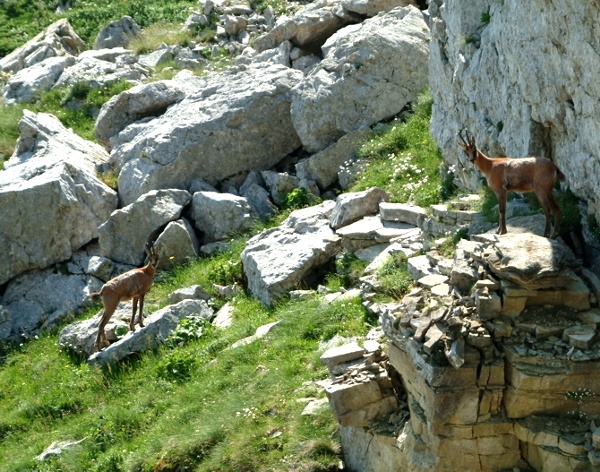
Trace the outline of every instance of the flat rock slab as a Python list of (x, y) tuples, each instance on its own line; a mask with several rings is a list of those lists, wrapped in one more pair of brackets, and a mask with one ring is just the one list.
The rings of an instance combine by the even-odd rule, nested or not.
[(328, 367), (329, 370), (342, 363), (350, 362), (351, 361), (362, 358), (365, 352), (364, 348), (360, 347), (356, 342), (347, 344), (337, 347), (331, 348), (321, 355), (320, 359), (322, 364)]
[(257, 340), (266, 336), (274, 327), (278, 325), (282, 321), (277, 321), (258, 327), (254, 335), (244, 338), (232, 344), (231, 349), (234, 349), (251, 343)]
[(497, 241), (486, 249), (490, 253), (487, 258), (487, 262), (490, 268), (499, 278), (511, 281), (524, 288), (531, 289), (561, 288), (576, 283), (580, 280), (572, 270), (581, 268), (581, 261), (577, 261), (571, 250), (563, 243), (536, 235), (523, 233), (525, 234), (507, 234), (497, 237)]
[(381, 219), (385, 221), (407, 223), (418, 227), (420, 219), (427, 218), (426, 210), (418, 206), (400, 203), (381, 202), (379, 206)]

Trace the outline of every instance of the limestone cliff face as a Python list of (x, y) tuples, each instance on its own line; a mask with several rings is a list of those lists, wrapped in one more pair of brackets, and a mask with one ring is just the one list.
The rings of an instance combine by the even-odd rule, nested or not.
[(432, 134), (440, 146), (447, 166), (456, 165), (457, 177), (465, 187), (473, 189), (477, 183), (477, 173), (473, 170), (456, 144), (456, 133), (464, 127), (476, 136), (480, 148), (492, 156), (505, 155), (513, 157), (544, 155), (555, 161), (567, 177), (568, 184), (574, 193), (588, 202), (590, 212), (600, 217), (600, 58), (600, 2), (596, 0), (582, 2), (578, 0), (533, 0), (526, 2), (515, 0), (445, 0), (431, 0), (429, 6), (432, 39), (430, 45), (430, 84), (435, 103), (431, 125)]

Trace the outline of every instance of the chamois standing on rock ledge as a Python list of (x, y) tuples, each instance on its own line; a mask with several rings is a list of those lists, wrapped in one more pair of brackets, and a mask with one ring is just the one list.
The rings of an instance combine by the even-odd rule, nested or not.
[(560, 228), (561, 210), (553, 195), (553, 189), (556, 176), (561, 181), (565, 181), (565, 176), (552, 161), (544, 157), (509, 158), (507, 157), (491, 158), (482, 153), (476, 146), (475, 137), (466, 132), (467, 141), (463, 138), (462, 131), (458, 133), (462, 142), (458, 142), (459, 146), (463, 149), (467, 157), (486, 177), (489, 186), (497, 196), (499, 208), (499, 223), (498, 234), (507, 234), (505, 216), (508, 190), (523, 193), (534, 191), (541, 205), (546, 220), (545, 224), (544, 237), (550, 237), (550, 214), (555, 214), (554, 231), (550, 239), (554, 239), (559, 235)]
[(122, 301), (133, 300), (133, 310), (130, 325), (130, 330), (135, 332), (135, 323), (134, 323), (138, 302), (139, 300), (140, 308), (138, 321), (140, 327), (144, 327), (143, 320), (143, 310), (144, 296), (150, 289), (153, 284), (153, 280), (159, 261), (159, 256), (154, 248), (150, 249), (146, 248), (146, 252), (148, 256), (148, 263), (143, 267), (130, 270), (110, 280), (102, 287), (100, 291), (90, 294), (90, 299), (94, 299), (100, 296), (104, 307), (103, 314), (99, 326), (96, 341), (97, 350), (101, 351), (103, 345), (108, 347), (109, 343), (104, 328), (114, 313), (118, 305)]

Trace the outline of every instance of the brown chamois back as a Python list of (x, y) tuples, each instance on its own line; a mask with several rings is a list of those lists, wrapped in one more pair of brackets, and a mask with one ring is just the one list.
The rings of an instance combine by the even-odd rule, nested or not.
[(96, 346), (99, 352), (102, 348), (102, 344), (109, 345), (104, 329), (106, 325), (114, 313), (118, 305), (122, 301), (133, 300), (133, 310), (130, 325), (130, 330), (135, 332), (135, 325), (134, 323), (138, 300), (140, 305), (140, 311), (138, 320), (140, 327), (144, 327), (143, 320), (143, 310), (144, 296), (150, 289), (153, 284), (153, 280), (159, 261), (158, 254), (154, 248), (150, 249), (146, 248), (146, 252), (148, 255), (148, 263), (143, 267), (130, 270), (110, 280), (104, 284), (100, 291), (90, 294), (90, 299), (94, 299), (100, 296), (104, 307), (104, 311), (99, 326), (96, 341)]
[(554, 183), (557, 177), (562, 181), (566, 180), (565, 176), (552, 161), (544, 157), (508, 158), (509, 157), (492, 158), (488, 157), (476, 147), (475, 137), (466, 132), (466, 141), (460, 131), (459, 136), (462, 142), (458, 142), (459, 146), (463, 149), (467, 157), (486, 177), (489, 186), (496, 194), (499, 204), (499, 223), (498, 234), (507, 234), (505, 218), (507, 196), (508, 190), (523, 193), (534, 191), (542, 207), (546, 221), (544, 233), (544, 237), (550, 237), (550, 218), (551, 214), (555, 215), (554, 231), (551, 236), (552, 240), (558, 236), (560, 229), (561, 209), (554, 198), (553, 191)]

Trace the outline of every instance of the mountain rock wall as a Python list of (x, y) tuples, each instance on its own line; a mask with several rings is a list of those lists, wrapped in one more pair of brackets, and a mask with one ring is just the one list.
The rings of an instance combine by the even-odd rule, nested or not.
[(456, 179), (466, 188), (476, 189), (479, 172), (472, 169), (456, 142), (458, 131), (464, 128), (476, 136), (478, 146), (488, 155), (518, 157), (530, 155), (541, 155), (551, 158), (566, 175), (568, 185), (575, 195), (586, 200), (591, 213), (600, 216), (600, 83), (597, 79), (600, 72), (600, 1), (580, 2), (576, 0), (533, 0), (525, 3), (515, 0), (474, 0), (467, 2), (455, 0), (430, 0), (429, 7), (431, 32), (430, 53), (430, 85), (434, 99), (431, 132), (440, 146), (447, 166), (455, 166)]

